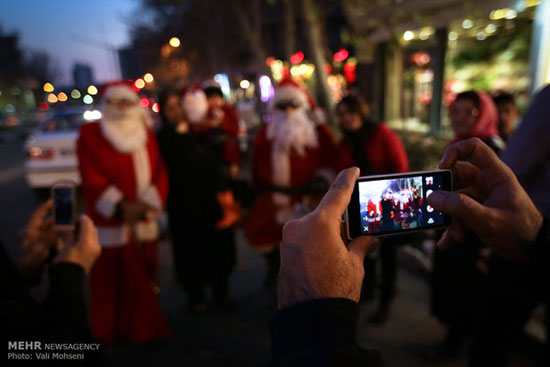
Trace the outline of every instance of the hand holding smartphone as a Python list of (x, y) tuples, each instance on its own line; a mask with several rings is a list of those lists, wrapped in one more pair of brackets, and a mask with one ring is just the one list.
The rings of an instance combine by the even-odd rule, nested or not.
[(367, 235), (382, 236), (414, 231), (446, 227), (451, 224), (451, 218), (429, 206), (426, 198), (433, 192), (439, 190), (452, 191), (452, 176), (450, 170), (435, 170), (433, 171), (409, 172), (409, 173), (361, 177), (356, 180), (350, 203), (345, 214), (347, 236), (350, 240), (360, 236)]
[(74, 232), (76, 221), (76, 206), (75, 183), (71, 181), (61, 181), (54, 184), (51, 190), (54, 203), (53, 207), (54, 223), (56, 230)]

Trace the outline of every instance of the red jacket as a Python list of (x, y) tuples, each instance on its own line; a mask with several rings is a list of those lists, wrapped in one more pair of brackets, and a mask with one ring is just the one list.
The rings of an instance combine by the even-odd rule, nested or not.
[[(122, 153), (116, 150), (104, 136), (98, 122), (83, 124), (77, 143), (77, 152), (87, 213), (97, 226), (100, 243), (104, 246), (126, 245), (130, 234), (129, 229), (123, 222), (121, 218), (114, 215), (117, 203), (124, 198), (130, 201), (141, 200), (160, 211), (164, 206), (168, 191), (168, 177), (164, 164), (161, 159), (155, 135), (148, 129), (147, 134), (147, 141), (139, 159), (135, 156), (139, 153)], [(156, 230), (150, 226), (156, 225), (155, 221), (143, 221), (142, 228), (145, 232)], [(143, 164), (149, 164), (148, 173), (144, 177), (138, 170), (148, 169)], [(147, 182), (138, 182), (143, 176)], [(137, 167), (137, 162), (141, 163), (142, 167)], [(142, 193), (138, 193), (138, 184)]]
[[(409, 171), (409, 164), (406, 152), (402, 143), (398, 136), (384, 124), (379, 124), (372, 133), (367, 138), (364, 144), (364, 150), (369, 162), (373, 174), (385, 174), (406, 172)], [(352, 149), (351, 145), (344, 139), (339, 147), (338, 164), (339, 171), (356, 165), (353, 158)], [(363, 176), (367, 172), (361, 172)]]

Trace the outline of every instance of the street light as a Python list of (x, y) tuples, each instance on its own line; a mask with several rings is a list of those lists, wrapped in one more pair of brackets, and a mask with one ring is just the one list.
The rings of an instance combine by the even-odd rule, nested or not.
[(180, 39), (176, 37), (172, 37), (169, 41), (169, 43), (172, 47), (176, 48), (180, 46), (181, 44)]
[(150, 83), (154, 81), (154, 78), (152, 74), (150, 73), (146, 73), (143, 78), (145, 82)]
[(240, 84), (239, 84), (242, 89), (246, 89), (250, 86), (250, 82), (248, 80), (244, 79), (242, 80), (241, 80)]
[(68, 96), (63, 92), (60, 92), (57, 97), (59, 102), (64, 102), (68, 100)]

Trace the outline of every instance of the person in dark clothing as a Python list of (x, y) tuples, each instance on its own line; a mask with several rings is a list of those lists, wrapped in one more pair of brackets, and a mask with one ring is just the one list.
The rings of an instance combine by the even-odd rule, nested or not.
[[(338, 163), (338, 170), (356, 166), (360, 168), (361, 176), (407, 172), (409, 168), (408, 158), (402, 142), (397, 135), (383, 123), (377, 123), (369, 119), (368, 106), (362, 99), (356, 96), (350, 95), (342, 98), (337, 107), (340, 126), (344, 136), (339, 146)], [(378, 309), (370, 318), (371, 323), (384, 323), (389, 316), (390, 307), (396, 293), (397, 265), (397, 244), (402, 242), (402, 238), (385, 238), (382, 242), (379, 254), (382, 273), (380, 289), (380, 299)], [(365, 261), (365, 270), (364, 295), (363, 300), (373, 297), (374, 290), (377, 282), (376, 271), (376, 258), (367, 257)], [(381, 226), (383, 230), (393, 230), (395, 213), (394, 214), (393, 197), (388, 202), (381, 198), (381, 204), (383, 212)]]
[[(489, 277), (489, 260), (491, 256), (491, 252), (483, 242), (473, 234), (462, 239), (461, 243), (457, 243), (444, 250), (436, 248), (433, 260), (431, 303), (432, 312), (440, 321), (448, 326), (447, 333), (442, 343), (426, 353), (427, 359), (434, 360), (457, 357), (462, 353), (467, 341), (477, 333), (483, 320), (483, 310), (487, 303), (487, 293)], [(499, 155), (505, 144), (498, 134), (498, 115), (496, 107), (489, 94), (470, 91), (459, 93), (449, 108), (449, 116), (452, 128), (455, 136), (453, 142), (463, 141), (472, 137), (476, 137), (480, 139)]]
[[(0, 318), (3, 340), (6, 346), (8, 341), (70, 342), (93, 342), (88, 325), (88, 313), (84, 297), (84, 280), (101, 251), (95, 226), (87, 216), (83, 215), (79, 220), (80, 231), (77, 243), (73, 244), (63, 241), (63, 247), (57, 251), (53, 250), (58, 242), (58, 235), (54, 228), (52, 219), (45, 219), (53, 204), (51, 200), (44, 204), (34, 213), (25, 230), (15, 263), (11, 261), (4, 247), (0, 245), (0, 287), (2, 295), (0, 303)], [(30, 295), (29, 288), (38, 284), (51, 253), (56, 253), (49, 268), (49, 289), (45, 299), (41, 304)], [(90, 365), (97, 365), (100, 357), (99, 352), (87, 353), (83, 362)]]
[(506, 143), (514, 131), (518, 122), (520, 115), (516, 101), (513, 95), (508, 93), (503, 92), (498, 94), (493, 97), (493, 100), (497, 108), (499, 117), (498, 130), (500, 136)]
[[(363, 258), (377, 247), (376, 239), (366, 236), (357, 238), (346, 245), (341, 240), (339, 219), (348, 205), (359, 170), (351, 167), (340, 174), (315, 211), (302, 218), (288, 222), (284, 229), (281, 247), (281, 272), (279, 278), (279, 311), (270, 319), (270, 333), (272, 349), (272, 366), (382, 366), (382, 359), (379, 352), (360, 348), (357, 343), (356, 334), (359, 315), (358, 306), (363, 275)], [(428, 204), (454, 218), (453, 223), (439, 241), (438, 246), (446, 247), (463, 238), (464, 233), (472, 231), (498, 254), (511, 261), (526, 261), (547, 280), (550, 273), (550, 226), (547, 218), (542, 215), (531, 201), (509, 168), (478, 139), (471, 139), (451, 145), (446, 151), (439, 168), (454, 170), (456, 183), (464, 192), (434, 192), (428, 199)], [(467, 195), (481, 189), (485, 194), (482, 203)], [(542, 283), (538, 288), (548, 295), (548, 288)]]
[(192, 312), (201, 312), (205, 310), (205, 286), (211, 283), (216, 301), (222, 304), (228, 302), (228, 278), (235, 264), (235, 247), (221, 241), (216, 230), (216, 224), (222, 217), (222, 210), (216, 197), (222, 185), (221, 169), (215, 157), (199, 145), (190, 130), (181, 105), (181, 94), (168, 90), (160, 96), (159, 103), (163, 124), (158, 134), (159, 147), (169, 173), (170, 187), (167, 205), (174, 257), (177, 281), (181, 284), (188, 295), (188, 303)]

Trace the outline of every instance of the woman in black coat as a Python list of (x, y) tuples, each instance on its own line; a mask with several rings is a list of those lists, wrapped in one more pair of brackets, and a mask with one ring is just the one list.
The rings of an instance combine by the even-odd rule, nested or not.
[(235, 250), (222, 245), (216, 235), (216, 224), (222, 216), (222, 211), (216, 197), (222, 182), (221, 169), (214, 156), (202, 149), (190, 132), (181, 104), (181, 94), (174, 91), (165, 91), (159, 98), (160, 112), (162, 119), (162, 126), (158, 134), (159, 147), (169, 173), (170, 189), (167, 204), (177, 279), (187, 294), (189, 306), (192, 312), (200, 312), (205, 310), (204, 293), (207, 284), (211, 284), (216, 301), (223, 304), (228, 303), (228, 277), (234, 265)]

